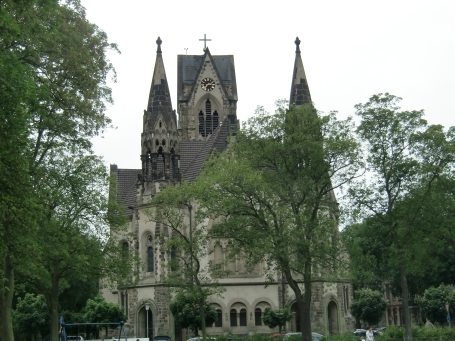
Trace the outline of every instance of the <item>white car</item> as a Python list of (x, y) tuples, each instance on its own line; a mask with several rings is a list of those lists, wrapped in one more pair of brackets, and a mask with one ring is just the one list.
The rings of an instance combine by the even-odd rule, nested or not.
[[(324, 337), (323, 335), (318, 333), (312, 332), (312, 340), (315, 341), (321, 341)], [(300, 332), (296, 332), (292, 333), (288, 333), (284, 336), (283, 341), (287, 341), (291, 336), (300, 336), (301, 338), (302, 333)]]

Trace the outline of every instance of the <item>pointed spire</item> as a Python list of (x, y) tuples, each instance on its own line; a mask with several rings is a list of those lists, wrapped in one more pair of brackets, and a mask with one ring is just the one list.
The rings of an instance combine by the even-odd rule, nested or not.
[(160, 110), (163, 114), (172, 111), (172, 107), (169, 89), (166, 75), (164, 65), (161, 48), (162, 41), (159, 36), (156, 41), (157, 45), (157, 52), (152, 82), (150, 90), (149, 98), (148, 102), (147, 111), (154, 113), (158, 113)]
[(309, 89), (301, 57), (300, 48), (300, 40), (297, 36), (295, 41), (296, 49), (296, 53), (292, 81), (290, 97), (290, 105), (294, 105), (298, 106), (307, 103), (311, 103), (311, 98)]

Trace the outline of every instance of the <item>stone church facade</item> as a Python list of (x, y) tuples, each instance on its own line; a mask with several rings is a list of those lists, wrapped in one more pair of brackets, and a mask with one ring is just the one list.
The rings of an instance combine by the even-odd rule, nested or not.
[[(145, 211), (149, 206), (150, 199), (164, 187), (178, 184), (181, 180), (192, 181), (198, 176), (203, 164), (213, 150), (223, 151), (227, 146), (227, 137), (239, 129), (236, 112), (237, 94), (234, 59), (233, 55), (214, 55), (206, 48), (203, 55), (178, 55), (178, 74), (177, 90), (178, 116), (172, 106), (161, 48), (161, 41), (158, 37), (156, 59), (147, 108), (143, 114), (143, 131), (141, 135), (141, 169), (123, 169), (111, 164), (111, 173), (117, 180), (118, 191), (129, 218), (129, 231), (135, 237), (123, 241), (123, 247), (137, 248), (143, 263), (139, 280), (136, 286), (115, 290), (101, 289), (106, 300), (123, 306), (128, 317), (126, 324), (129, 336), (141, 337), (163, 335), (170, 335), (174, 341), (185, 340), (189, 337), (186, 332), (176, 327), (169, 309), (169, 293), (160, 280), (166, 271), (165, 265), (170, 253), (160, 249), (159, 239), (170, 234), (166, 225), (150, 221)], [(292, 291), (281, 274), (277, 274), (275, 281), (267, 284), (261, 263), (248, 273), (240, 261), (229, 264), (229, 276), (219, 281), (226, 289), (222, 297), (212, 297), (210, 301), (218, 312), (218, 321), (207, 329), (208, 335), (270, 333), (270, 329), (262, 323), (261, 318), (266, 308), (281, 308), (288, 303), (297, 315), (286, 327), (287, 332), (300, 331), (297, 305)], [(353, 296), (351, 282), (341, 279), (339, 281), (314, 283), (311, 311), (312, 330), (325, 335), (342, 333), (354, 329), (354, 320), (348, 309)], [(296, 39), (296, 51), (291, 90), (290, 103), (299, 105), (312, 101), (301, 57), (298, 38)], [(212, 256), (223, 259), (229, 244), (214, 245)]]

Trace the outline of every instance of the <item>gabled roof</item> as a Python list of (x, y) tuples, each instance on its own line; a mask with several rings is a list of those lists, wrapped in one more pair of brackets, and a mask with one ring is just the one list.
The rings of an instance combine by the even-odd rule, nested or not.
[(291, 88), (289, 105), (301, 105), (305, 103), (311, 103), (311, 97), (309, 89), (307, 80), (304, 69), (299, 45), (300, 45), (300, 41), (298, 36), (295, 41), (296, 47), (296, 53)]
[[(202, 69), (203, 63), (207, 56), (210, 58), (217, 76), (221, 82), (221, 86), (230, 100), (237, 100), (237, 94), (234, 61), (233, 55), (220, 55), (212, 56), (208, 48), (206, 48), (204, 55), (178, 55), (178, 99), (179, 101), (188, 99), (192, 92), (185, 95), (183, 93), (183, 88), (184, 84), (193, 85), (193, 88)], [(224, 84), (232, 84), (232, 96), (228, 96), (227, 92), (224, 88)]]

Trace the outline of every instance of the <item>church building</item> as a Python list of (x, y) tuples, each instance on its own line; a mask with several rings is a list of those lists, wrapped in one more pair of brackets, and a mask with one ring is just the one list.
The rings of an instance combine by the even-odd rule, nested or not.
[[(124, 307), (128, 319), (125, 324), (129, 336), (153, 338), (158, 335), (169, 335), (175, 341), (187, 340), (190, 336), (176, 326), (169, 308), (169, 292), (161, 280), (169, 253), (160, 249), (159, 238), (170, 236), (167, 225), (149, 220), (146, 212), (152, 197), (166, 186), (177, 185), (183, 179), (190, 182), (195, 180), (212, 151), (222, 152), (228, 145), (228, 137), (240, 128), (237, 116), (237, 92), (234, 55), (212, 55), (209, 49), (205, 47), (203, 55), (179, 55), (177, 65), (177, 112), (172, 106), (161, 47), (162, 40), (158, 37), (155, 66), (151, 84), (147, 107), (143, 114), (143, 130), (141, 136), (141, 169), (123, 169), (111, 164), (111, 172), (117, 181), (118, 191), (129, 218), (128, 230), (134, 237), (123, 241), (123, 247), (134, 248), (139, 252), (143, 265), (138, 283), (134, 286), (114, 290), (102, 289), (102, 293), (108, 302), (117, 303)], [(248, 273), (241, 262), (233, 263), (228, 276), (218, 281), (226, 290), (221, 297), (213, 297), (209, 300), (218, 313), (218, 321), (207, 329), (208, 335), (234, 334), (243, 335), (272, 332), (261, 320), (266, 308), (278, 309), (289, 303), (295, 313), (295, 318), (284, 329), (288, 332), (300, 332), (298, 311), (294, 294), (280, 273), (273, 283), (267, 282), (261, 263)], [(353, 296), (352, 285), (348, 279), (335, 282), (321, 282), (313, 284), (311, 313), (312, 331), (325, 335), (342, 333), (354, 329), (354, 320), (348, 309)], [(300, 42), (297, 38), (290, 96), (290, 103), (297, 105), (312, 102), (300, 52)], [(213, 257), (222, 257), (229, 247), (228, 242), (214, 245)]]

